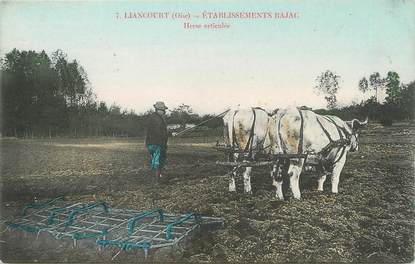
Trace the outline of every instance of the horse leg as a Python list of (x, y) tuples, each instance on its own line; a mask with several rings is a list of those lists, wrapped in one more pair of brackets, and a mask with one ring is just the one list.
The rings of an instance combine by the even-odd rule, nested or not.
[(246, 167), (246, 168), (243, 175), (244, 183), (244, 190), (245, 194), (252, 194), (251, 183), (251, 179), (250, 181), (251, 175), (252, 167)]
[[(236, 192), (236, 187), (235, 178), (237, 175), (237, 167), (234, 167), (230, 173), (229, 184), (229, 192)], [(231, 161), (236, 161), (238, 158), (238, 153), (232, 153), (234, 154), (230, 154), (228, 160)]]
[(236, 177), (236, 170), (235, 167), (231, 173), (230, 172), (229, 185), (229, 192), (236, 192), (235, 175)]
[(272, 172), (271, 170), (272, 185), (275, 187), (276, 191), (276, 198), (280, 200), (284, 200), (284, 198), (282, 188), (283, 179), (282, 174), (282, 170), (280, 165), (273, 165)]
[(299, 186), (299, 178), (303, 167), (304, 161), (304, 159), (300, 159), (298, 160), (294, 160), (290, 162), (290, 165), (288, 170), (288, 174), (290, 178), (290, 186), (293, 193), (293, 195), (295, 199), (299, 199), (301, 198), (301, 194)]
[(344, 156), (335, 164), (333, 168), (332, 179), (332, 193), (338, 193), (338, 187), (340, 175), (343, 168), (345, 164), (346, 159), (346, 155), (342, 155)]
[(319, 177), (317, 181), (318, 183), (317, 191), (323, 191), (323, 186), (327, 176), (327, 174), (326, 170), (325, 170), (323, 165), (319, 164), (317, 167), (317, 173), (319, 173)]
[(319, 177), (318, 182), (318, 186), (317, 190), (319, 191), (323, 191), (323, 186), (326, 179), (326, 175), (327, 176), (325, 173), (320, 176)]

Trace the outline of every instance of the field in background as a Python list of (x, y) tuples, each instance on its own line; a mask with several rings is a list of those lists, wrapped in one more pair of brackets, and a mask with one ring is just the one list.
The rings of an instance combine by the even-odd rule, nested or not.
[[(398, 124), (387, 128), (374, 124), (361, 132), (360, 153), (350, 154), (340, 179), (339, 194), (334, 196), (328, 192), (319, 193), (313, 190), (314, 182), (307, 174), (302, 179), (302, 200), (281, 202), (274, 199), (268, 172), (261, 170), (254, 171), (253, 181), (254, 195), (229, 194), (224, 169), (215, 165), (213, 161), (225, 159), (224, 155), (212, 149), (218, 137), (176, 138), (170, 141), (167, 171), (168, 181), (159, 185), (152, 184), (147, 155), (142, 138), (128, 139), (103, 138), (35, 140), (1, 139), (2, 215), (9, 216), (26, 203), (37, 199), (42, 200), (62, 195), (73, 201), (85, 201), (104, 200), (112, 206), (140, 209), (159, 207), (174, 214), (192, 211), (225, 218), (225, 228), (197, 235), (180, 254), (164, 256), (167, 260), (186, 261), (253, 261), (272, 262), (301, 261), (412, 262), (414, 254), (414, 162), (415, 128), (406, 124)], [(13, 233), (2, 233), (1, 260), (6, 262), (37, 261), (62, 262), (111, 261), (107, 256), (92, 249), (81, 248), (75, 249), (55, 243), (46, 244), (30, 242), (30, 236), (25, 241), (16, 239)], [(128, 252), (119, 260), (135, 260), (133, 253)], [(325, 189), (329, 189), (331, 181), (327, 179)]]

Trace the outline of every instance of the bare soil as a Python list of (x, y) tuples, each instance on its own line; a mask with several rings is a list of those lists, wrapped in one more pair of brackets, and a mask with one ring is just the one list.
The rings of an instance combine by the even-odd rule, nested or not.
[[(214, 150), (213, 146), (218, 138), (174, 138), (170, 142), (164, 183), (154, 184), (148, 165), (148, 156), (141, 139), (88, 138), (82, 139), (1, 139), (1, 211), (3, 219), (12, 217), (27, 203), (47, 200), (64, 194), (68, 201), (105, 201), (112, 207), (121, 207), (143, 210), (159, 207), (170, 213), (198, 212), (202, 215), (224, 217), (226, 225), (221, 229), (201, 230), (181, 246), (170, 250), (151, 252), (148, 261), (209, 262), (374, 262), (403, 263), (414, 261), (414, 141), (415, 127), (407, 124), (399, 124), (389, 127), (372, 124), (361, 132), (359, 153), (350, 153), (340, 179), (339, 194), (334, 195), (327, 191), (321, 192), (314, 191), (316, 183), (312, 173), (303, 174), (301, 180), (302, 200), (277, 201), (274, 196), (269, 173), (264, 169), (253, 171), (253, 195), (245, 196), (240, 185), (238, 194), (229, 194), (225, 169), (215, 165), (215, 160), (225, 160), (225, 155)], [(74, 248), (72, 242), (45, 237), (37, 239), (33, 236), (14, 231), (1, 233), (0, 258), (3, 262), (110, 262), (115, 250), (98, 251), (93, 243), (84, 243)], [(145, 261), (140, 252), (124, 252), (114, 260), (125, 262)], [(330, 178), (325, 184), (325, 190), (330, 190)]]

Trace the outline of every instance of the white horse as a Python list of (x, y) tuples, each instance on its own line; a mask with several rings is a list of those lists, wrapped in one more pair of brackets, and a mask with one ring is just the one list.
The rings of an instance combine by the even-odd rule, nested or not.
[[(335, 116), (319, 115), (309, 110), (302, 110), (295, 108), (281, 109), (271, 118), (269, 134), (267, 137), (271, 139), (272, 154), (307, 154), (307, 160), (313, 161), (319, 164), (323, 169), (323, 173), (318, 181), (318, 190), (322, 192), (324, 182), (328, 173), (332, 173), (332, 193), (338, 193), (338, 185), (341, 172), (345, 164), (347, 153), (358, 150), (358, 129), (367, 123), (367, 118), (364, 123), (356, 119), (349, 121), (344, 121)], [(294, 158), (289, 160), (288, 174), (290, 181), (290, 185), (294, 198), (300, 199), (301, 195), (299, 187), (299, 178), (305, 162), (305, 158)], [(273, 184), (276, 188), (276, 197), (280, 199), (284, 199), (282, 191), (282, 178), (280, 165), (275, 165), (271, 174), (273, 178)]]
[[(258, 108), (250, 108), (248, 109), (243, 109), (231, 110), (223, 117), (225, 142), (232, 150), (231, 154), (229, 158), (232, 161), (246, 161), (253, 160), (258, 153), (266, 150), (271, 144), (268, 132), (270, 128), (270, 116), (264, 109)], [(246, 167), (243, 174), (244, 184), (244, 192), (248, 194), (252, 194), (251, 182), (250, 180), (252, 167)], [(237, 174), (237, 168), (233, 168), (229, 183), (229, 192), (236, 192), (235, 177)]]

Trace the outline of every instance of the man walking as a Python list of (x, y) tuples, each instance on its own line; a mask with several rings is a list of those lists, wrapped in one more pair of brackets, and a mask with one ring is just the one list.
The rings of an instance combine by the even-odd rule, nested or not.
[(150, 114), (147, 121), (147, 128), (145, 144), (150, 154), (150, 164), (151, 168), (155, 173), (155, 179), (158, 180), (162, 177), (161, 173), (166, 161), (166, 151), (167, 147), (168, 135), (167, 125), (165, 119), (166, 109), (169, 109), (165, 106), (164, 102), (159, 101), (154, 104), (155, 112)]

